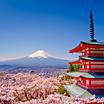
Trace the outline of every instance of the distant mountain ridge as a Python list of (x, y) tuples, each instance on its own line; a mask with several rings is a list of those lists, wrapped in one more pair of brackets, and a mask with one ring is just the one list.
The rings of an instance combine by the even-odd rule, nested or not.
[(48, 53), (42, 50), (39, 50), (26, 57), (21, 58), (17, 59), (4, 61), (0, 62), (0, 65), (6, 65), (15, 66), (30, 67), (31, 66), (32, 67), (36, 66), (34, 67), (63, 67), (63, 68), (67, 66), (67, 62), (69, 61), (62, 59), (56, 58)]

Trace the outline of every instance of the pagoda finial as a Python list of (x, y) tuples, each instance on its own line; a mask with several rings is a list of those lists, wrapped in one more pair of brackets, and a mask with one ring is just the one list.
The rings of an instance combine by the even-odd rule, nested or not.
[(95, 40), (94, 37), (94, 28), (93, 19), (92, 8), (90, 11), (90, 41), (93, 42), (97, 42), (96, 38)]

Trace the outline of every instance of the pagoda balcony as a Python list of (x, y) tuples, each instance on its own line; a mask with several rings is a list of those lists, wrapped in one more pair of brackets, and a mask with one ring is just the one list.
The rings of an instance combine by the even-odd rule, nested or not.
[(87, 68), (83, 69), (84, 68), (80, 68), (79, 71), (86, 72), (104, 72), (104, 68), (90, 68), (92, 69)]
[(101, 69), (97, 68), (89, 69), (84, 69), (80, 68), (79, 71), (86, 72), (104, 72), (104, 68), (99, 68)]

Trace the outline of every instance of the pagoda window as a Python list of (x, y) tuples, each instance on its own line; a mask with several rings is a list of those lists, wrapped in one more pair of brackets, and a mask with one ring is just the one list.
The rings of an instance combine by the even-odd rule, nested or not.
[(86, 64), (89, 64), (89, 62), (86, 62)]
[(86, 80), (86, 85), (89, 85), (89, 80)]
[(86, 50), (82, 50), (83, 54), (85, 51)]
[(84, 44), (80, 44), (81, 48), (83, 45)]
[(94, 50), (96, 48), (91, 48), (89, 49)]
[(84, 69), (84, 65), (82, 65), (82, 69)]
[(84, 84), (84, 82), (85, 81), (81, 80), (81, 84)]
[(87, 65), (87, 69), (89, 69), (89, 65)]
[(89, 54), (89, 51), (87, 51), (87, 54)]
[(90, 48), (86, 48), (86, 51), (90, 50), (88, 49)]

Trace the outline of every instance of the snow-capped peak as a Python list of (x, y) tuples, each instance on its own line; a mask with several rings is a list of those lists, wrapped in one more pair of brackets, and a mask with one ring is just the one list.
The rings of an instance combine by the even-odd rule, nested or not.
[(43, 50), (39, 50), (35, 52), (28, 56), (31, 58), (45, 58), (52, 57), (52, 56)]

